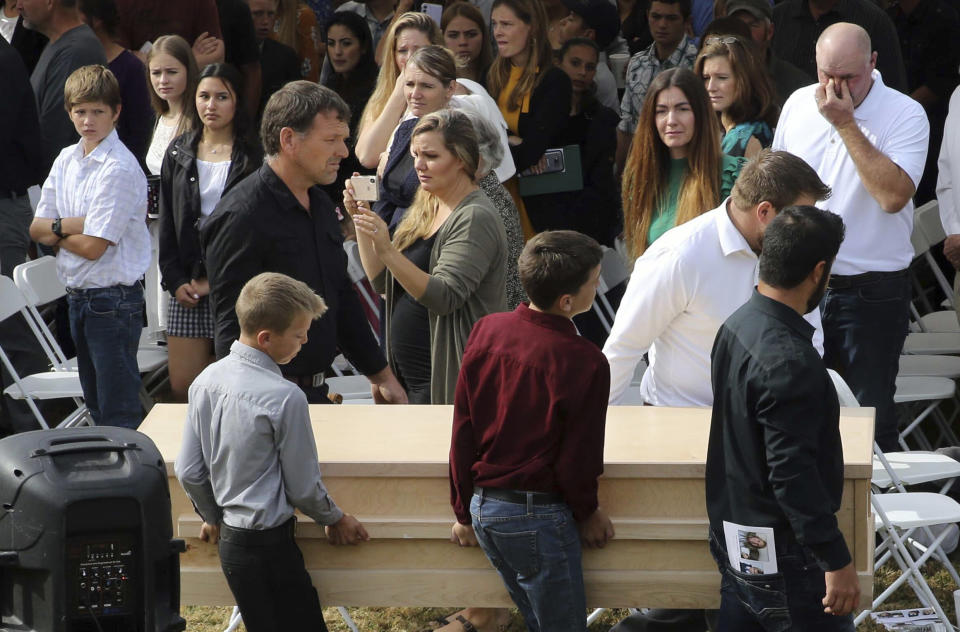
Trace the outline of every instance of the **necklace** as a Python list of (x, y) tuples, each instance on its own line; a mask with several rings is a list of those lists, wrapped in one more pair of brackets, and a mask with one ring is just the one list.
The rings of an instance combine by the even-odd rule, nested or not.
[(232, 143), (220, 143), (215, 146), (210, 142), (205, 140), (203, 142), (208, 148), (209, 153), (214, 155), (218, 154), (225, 149), (232, 148)]

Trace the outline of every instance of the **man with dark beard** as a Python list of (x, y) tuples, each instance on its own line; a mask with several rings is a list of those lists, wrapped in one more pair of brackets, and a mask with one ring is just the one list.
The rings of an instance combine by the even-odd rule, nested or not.
[[(710, 359), (714, 401), (706, 467), (706, 498), (711, 530), (711, 549), (722, 572), (721, 603), (716, 630), (764, 631), (775, 616), (779, 629), (852, 632), (854, 628), (850, 613), (859, 603), (859, 580), (835, 515), (840, 506), (843, 484), (843, 458), (839, 427), (839, 405), (833, 382), (811, 341), (814, 329), (802, 316), (816, 308), (825, 292), (832, 265), (845, 234), (841, 217), (808, 205), (783, 209), (769, 224), (763, 237), (758, 286), (749, 301), (729, 317), (718, 332)], [(763, 574), (751, 575), (731, 565), (726, 549), (725, 530), (771, 528), (777, 565)], [(763, 599), (763, 611), (757, 615), (755, 599)]]

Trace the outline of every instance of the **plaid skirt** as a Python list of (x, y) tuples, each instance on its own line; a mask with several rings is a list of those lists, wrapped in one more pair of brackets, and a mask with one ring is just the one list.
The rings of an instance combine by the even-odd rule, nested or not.
[(214, 325), (207, 296), (203, 296), (195, 308), (185, 308), (172, 296), (169, 300), (169, 310), (166, 329), (169, 336), (188, 338), (201, 338), (214, 339)]

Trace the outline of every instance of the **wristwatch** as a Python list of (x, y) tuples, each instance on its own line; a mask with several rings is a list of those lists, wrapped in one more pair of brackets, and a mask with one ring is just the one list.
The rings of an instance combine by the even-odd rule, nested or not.
[(62, 218), (58, 218), (53, 221), (51, 228), (51, 231), (57, 236), (61, 239), (65, 238), (67, 235), (62, 232)]

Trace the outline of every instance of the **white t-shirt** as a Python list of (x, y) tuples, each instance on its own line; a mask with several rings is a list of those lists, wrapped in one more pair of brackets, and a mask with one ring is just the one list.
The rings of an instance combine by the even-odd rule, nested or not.
[(960, 86), (952, 94), (949, 105), (949, 110), (945, 125), (942, 146), (938, 161), (939, 172), (936, 190), (942, 224), (947, 235), (960, 234)]
[[(915, 255), (910, 239), (912, 230), (914, 205), (910, 200), (900, 212), (891, 214), (884, 211), (863, 185), (854, 162), (836, 129), (819, 113), (814, 97), (817, 83), (800, 89), (788, 98), (782, 110), (772, 147), (776, 150), (785, 150), (804, 159), (833, 190), (832, 197), (819, 205), (843, 217), (847, 232), (831, 272), (838, 275), (854, 275), (870, 271), (895, 271), (907, 268)], [(872, 72), (873, 84), (867, 96), (853, 113), (859, 128), (875, 147), (904, 171), (917, 186), (923, 173), (929, 140), (929, 125), (922, 107), (913, 99), (883, 84), (879, 71)]]
[(198, 227), (202, 228), (207, 219), (213, 212), (223, 193), (230, 167), (232, 161), (210, 162), (197, 159), (196, 163), (198, 174), (198, 180), (201, 205), (201, 216), (198, 222)]
[(152, 175), (160, 175), (163, 158), (170, 143), (174, 138), (179, 121), (178, 119), (172, 123), (168, 123), (164, 117), (159, 117), (155, 126), (154, 132), (145, 159), (146, 166)]
[(8, 43), (12, 41), (13, 34), (15, 30), (18, 19), (18, 16), (10, 18), (5, 16), (2, 8), (0, 8), (0, 34)]

